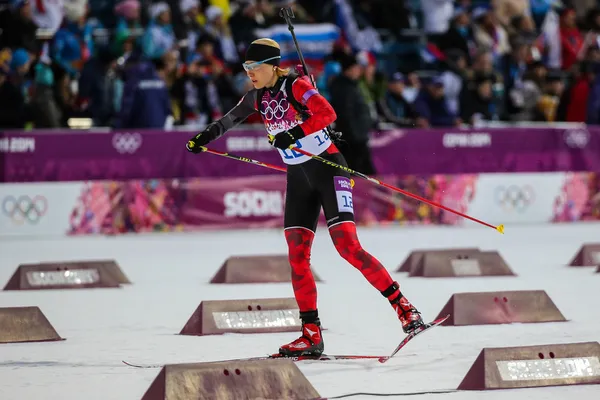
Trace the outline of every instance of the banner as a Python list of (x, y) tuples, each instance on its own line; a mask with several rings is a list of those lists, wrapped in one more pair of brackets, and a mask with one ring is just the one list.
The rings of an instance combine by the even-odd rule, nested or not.
[[(98, 132), (90, 131), (0, 133), (0, 178), (2, 182), (77, 181), (98, 180), (163, 179), (205, 177), (234, 177), (281, 174), (276, 171), (210, 154), (191, 154), (184, 148), (192, 133), (183, 131), (155, 131)], [(370, 144), (376, 169), (379, 175), (451, 175), (499, 172), (600, 172), (600, 127), (581, 128), (493, 128), (482, 130), (409, 129), (374, 132)], [(278, 152), (268, 144), (264, 131), (248, 130), (234, 130), (212, 143), (211, 148), (285, 167)]]
[[(210, 154), (191, 154), (184, 146), (193, 133), (184, 131), (140, 131), (101, 132), (89, 131), (0, 133), (0, 180), (4, 182), (72, 181), (111, 180), (240, 177), (281, 174), (280, 172)], [(418, 176), (522, 172), (530, 173), (549, 172), (600, 172), (600, 128), (583, 126), (574, 128), (492, 128), (480, 130), (413, 129), (373, 132), (370, 145), (377, 175)], [(264, 130), (234, 130), (210, 144), (211, 148), (278, 165), (284, 166), (278, 152), (268, 144)]]
[[(1, 213), (0, 218), (0, 235), (76, 235), (207, 230), (211, 229), (282, 228), (285, 205), (285, 175), (260, 176), (229, 179), (209, 178), (115, 181), (97, 181), (43, 184), (0, 184)], [(400, 188), (493, 224), (505, 224), (508, 230), (513, 224), (527, 224), (600, 220), (600, 173), (559, 173), (526, 174), (478, 174), (411, 176), (383, 176), (383, 180)], [(457, 225), (474, 223), (454, 214), (357, 178), (353, 191), (353, 203), (356, 220), (359, 225)], [(321, 212), (320, 225), (326, 221)]]

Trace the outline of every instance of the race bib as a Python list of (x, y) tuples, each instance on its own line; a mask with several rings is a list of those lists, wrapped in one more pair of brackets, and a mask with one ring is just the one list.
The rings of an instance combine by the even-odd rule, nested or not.
[(344, 177), (339, 176), (335, 176), (334, 179), (335, 190), (337, 199), (338, 209), (339, 212), (346, 212), (353, 213), (353, 204), (352, 191), (353, 183), (351, 179)]

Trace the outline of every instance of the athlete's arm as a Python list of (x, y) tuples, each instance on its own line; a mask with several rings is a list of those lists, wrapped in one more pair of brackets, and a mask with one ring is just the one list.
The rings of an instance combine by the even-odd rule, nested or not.
[(294, 98), (307, 107), (311, 111), (311, 116), (300, 125), (294, 128), (294, 130), (300, 129), (303, 136), (309, 134), (319, 131), (325, 128), (336, 120), (337, 116), (333, 108), (327, 100), (322, 96), (318, 92), (310, 83), (303, 79), (296, 79), (292, 86), (292, 89)]
[(218, 131), (218, 135), (219, 137), (229, 130), (238, 125), (255, 112), (257, 111), (255, 108), (257, 92), (254, 88), (244, 95), (237, 105), (232, 108), (228, 113), (214, 123)]
[(204, 130), (196, 135), (185, 145), (189, 152), (197, 153), (203, 151), (203, 146), (222, 136), (226, 132), (239, 124), (256, 111), (255, 107), (256, 97), (256, 90), (252, 90), (245, 94), (235, 107), (234, 107), (225, 115), (221, 119), (217, 120), (206, 126)]

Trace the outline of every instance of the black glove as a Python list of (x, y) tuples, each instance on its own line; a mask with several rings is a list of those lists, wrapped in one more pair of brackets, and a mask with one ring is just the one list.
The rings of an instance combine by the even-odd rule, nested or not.
[(218, 138), (221, 134), (219, 127), (216, 122), (208, 125), (205, 130), (199, 133), (187, 142), (186, 147), (190, 152), (197, 154), (203, 151), (203, 146), (205, 146), (212, 141)]
[(288, 131), (284, 131), (279, 133), (270, 139), (270, 143), (275, 147), (279, 149), (284, 150), (289, 149), (293, 145), (295, 145), (296, 141), (304, 137), (304, 133), (300, 126), (296, 126)]

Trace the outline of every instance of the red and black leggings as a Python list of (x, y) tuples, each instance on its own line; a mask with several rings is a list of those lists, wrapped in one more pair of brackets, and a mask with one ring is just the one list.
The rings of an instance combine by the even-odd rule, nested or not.
[[(301, 164), (288, 166), (285, 212), (284, 222), (286, 239), (289, 251), (289, 258), (292, 270), (292, 282), (296, 300), (302, 315), (317, 310), (317, 298), (316, 285), (310, 266), (310, 252), (322, 206), (333, 243), (341, 256), (359, 271), (378, 291), (387, 293), (394, 282), (389, 273), (377, 259), (363, 249), (358, 239), (354, 219), (352, 196), (352, 185), (349, 174), (337, 168), (329, 166), (317, 160), (310, 160)], [(340, 153), (329, 154), (323, 153), (321, 156), (335, 163), (346, 166), (346, 162)]]

